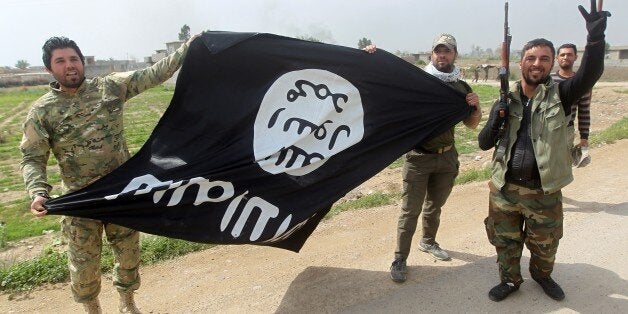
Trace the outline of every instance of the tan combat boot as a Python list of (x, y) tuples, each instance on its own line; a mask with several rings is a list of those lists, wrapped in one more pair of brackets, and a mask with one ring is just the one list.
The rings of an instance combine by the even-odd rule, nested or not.
[(128, 313), (139, 314), (141, 313), (137, 307), (136, 306), (134, 300), (134, 292), (132, 291), (121, 291), (119, 290), (120, 297), (119, 310), (120, 313)]
[(83, 302), (83, 306), (85, 310), (88, 314), (102, 314), (102, 309), (99, 302), (98, 298), (95, 298), (91, 300), (84, 303)]

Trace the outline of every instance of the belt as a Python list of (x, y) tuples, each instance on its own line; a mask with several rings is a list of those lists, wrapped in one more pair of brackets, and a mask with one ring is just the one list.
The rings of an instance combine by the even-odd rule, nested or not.
[(417, 147), (414, 149), (418, 152), (425, 154), (442, 154), (452, 149), (453, 147), (453, 145), (447, 145), (449, 146), (442, 147), (436, 150), (437, 151), (432, 151), (425, 149), (421, 147)]
[(506, 183), (509, 183), (517, 186), (524, 187), (530, 189), (537, 190), (542, 189), (542, 187), (540, 179), (520, 180), (507, 177), (506, 178)]
[(529, 195), (543, 196), (544, 194), (543, 190), (539, 188), (531, 188), (519, 185), (520, 184), (506, 182), (504, 188), (505, 191), (508, 191), (512, 193), (516, 193), (521, 196), (527, 196), (525, 195), (531, 196)]

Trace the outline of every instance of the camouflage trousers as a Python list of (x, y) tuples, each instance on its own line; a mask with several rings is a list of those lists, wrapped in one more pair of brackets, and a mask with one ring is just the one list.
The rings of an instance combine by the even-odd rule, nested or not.
[(69, 266), (72, 292), (76, 302), (83, 303), (93, 299), (98, 296), (101, 288), (101, 279), (100, 264), (104, 230), (107, 240), (111, 246), (114, 254), (113, 283), (118, 290), (137, 290), (141, 284), (138, 270), (140, 261), (139, 232), (122, 226), (111, 224), (103, 224), (101, 221), (76, 217), (64, 216), (61, 222), (62, 232), (68, 242), (68, 249), (67, 253)]
[(484, 221), (488, 238), (491, 244), (496, 247), (500, 278), (502, 282), (511, 282), (518, 286), (523, 280), (521, 275), (520, 262), (524, 242), (530, 251), (530, 272), (533, 277), (549, 277), (552, 272), (559, 241), (562, 237), (563, 233), (562, 195), (560, 191), (546, 195), (540, 190), (534, 190), (508, 183), (500, 192), (490, 181), (489, 210), (488, 216)]
[(397, 238), (397, 245), (394, 258), (406, 259), (409, 255), (413, 236), (416, 230), (419, 217), (422, 213), (422, 242), (434, 245), (436, 236), (440, 223), (441, 208), (445, 203), (451, 192), (459, 170), (458, 154), (454, 146), (452, 149), (441, 154), (423, 154), (413, 150), (406, 154), (403, 169), (403, 189), (401, 211), (398, 221)]

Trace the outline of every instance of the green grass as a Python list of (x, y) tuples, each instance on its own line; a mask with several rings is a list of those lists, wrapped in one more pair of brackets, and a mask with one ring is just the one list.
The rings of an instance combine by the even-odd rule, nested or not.
[(67, 258), (65, 254), (52, 250), (46, 250), (43, 254), (36, 259), (18, 263), (8, 268), (0, 267), (0, 291), (12, 292), (29, 290), (36, 286), (46, 283), (55, 283), (65, 281), (69, 276), (67, 264)]
[(477, 136), (482, 128), (488, 117), (488, 113), (493, 104), (499, 98), (499, 88), (495, 86), (480, 84), (472, 84), (471, 86), (474, 92), (477, 93), (480, 99), (480, 107), (482, 108), (483, 116), (477, 128), (472, 130), (468, 128), (462, 123), (458, 124), (455, 129), (456, 148), (460, 154), (465, 154), (474, 152), (479, 149), (477, 142)]
[(404, 156), (402, 156), (396, 160), (387, 167), (387, 168), (392, 169), (398, 168), (403, 166), (404, 160)]
[(628, 89), (623, 89), (619, 90), (612, 90), (617, 93), (628, 94)]
[(589, 139), (589, 145), (597, 145), (607, 143), (614, 143), (615, 141), (628, 138), (628, 117), (625, 116), (620, 120), (616, 122), (608, 128), (600, 132), (592, 132)]
[[(69, 280), (69, 273), (67, 265), (67, 258), (66, 254), (49, 247), (36, 259), (20, 262), (7, 267), (0, 267), (0, 291), (8, 292), (27, 291), (41, 284), (64, 282)], [(157, 236), (147, 236), (141, 238), (141, 261), (142, 265), (146, 265), (169, 259), (192, 252), (202, 250), (211, 247), (211, 245), (191, 242), (182, 240), (166, 238)], [(110, 245), (103, 245), (101, 261), (101, 272), (105, 273), (111, 271), (113, 267), (114, 257)]]
[(6, 228), (4, 223), (0, 222), (0, 250), (6, 247), (8, 240), (6, 233)]
[(14, 241), (29, 237), (41, 235), (44, 230), (60, 230), (59, 221), (59, 216), (47, 216), (39, 218), (32, 215), (29, 210), (30, 202), (27, 198), (22, 199), (6, 202), (0, 205), (0, 216), (7, 241)]
[(462, 172), (456, 177), (455, 181), (455, 185), (465, 184), (470, 182), (481, 181), (490, 179), (491, 175), (491, 170), (488, 168), (473, 168), (475, 169), (470, 169)]
[[(2, 106), (7, 106), (6, 108), (12, 107), (16, 104), (24, 102), (30, 102), (35, 100), (48, 91), (48, 89), (44, 87), (27, 87), (22, 88), (12, 88), (0, 89), (0, 108), (6, 109)], [(4, 113), (5, 111), (1, 111)]]
[(355, 200), (353, 200), (334, 205), (329, 212), (325, 217), (328, 218), (332, 217), (344, 211), (352, 210), (375, 207), (393, 204), (401, 195), (390, 193), (375, 192), (375, 193), (363, 196)]

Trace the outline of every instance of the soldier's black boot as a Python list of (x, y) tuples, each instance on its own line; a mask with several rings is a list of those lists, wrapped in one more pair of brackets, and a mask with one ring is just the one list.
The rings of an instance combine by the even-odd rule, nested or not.
[(497, 285), (490, 290), (488, 294), (489, 298), (493, 301), (498, 302), (504, 299), (510, 295), (512, 293), (518, 290), (519, 286), (514, 285), (513, 283), (505, 282), (501, 282), (501, 283)]
[(559, 301), (564, 299), (565, 295), (561, 287), (550, 277), (538, 277), (532, 276), (533, 279), (541, 286), (545, 293), (547, 295), (553, 299)]

